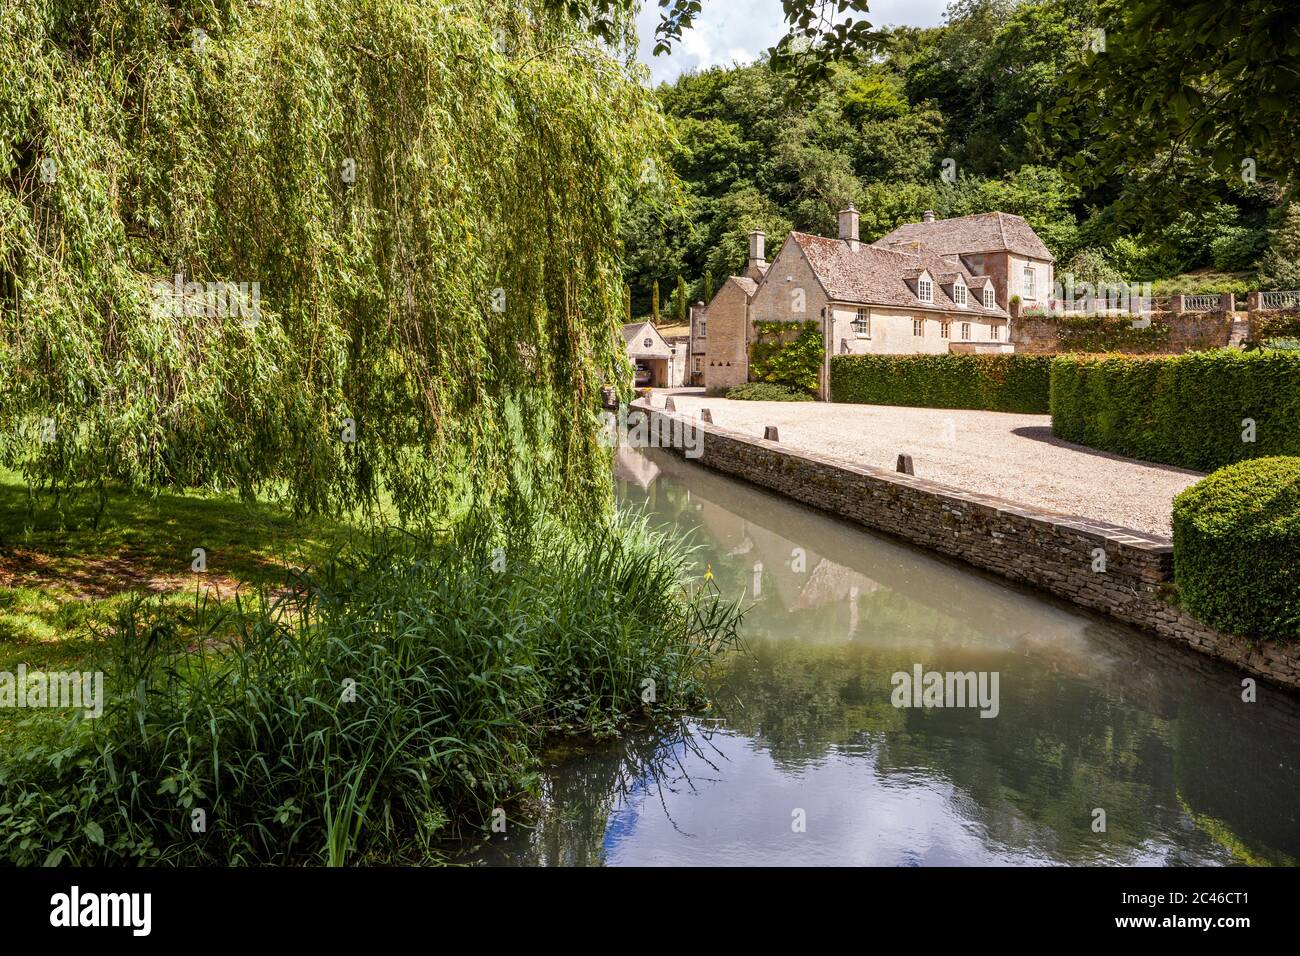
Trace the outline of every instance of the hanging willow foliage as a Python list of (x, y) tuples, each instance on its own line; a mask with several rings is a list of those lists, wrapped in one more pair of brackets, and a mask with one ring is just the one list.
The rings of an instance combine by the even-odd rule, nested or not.
[[(391, 497), (406, 518), (429, 518), (470, 501), (499, 509), (546, 497), (574, 513), (608, 501), (607, 460), (591, 416), (598, 386), (621, 376), (623, 293), (617, 237), (619, 216), (663, 130), (648, 93), (619, 54), (552, 10), (498, 0), (37, 0), (4, 0), (0, 28), (0, 460), (44, 488), (199, 486), (285, 496), (298, 510), (335, 511)], [(244, 284), (245, 297), (178, 299), (166, 290), (191, 283)]]

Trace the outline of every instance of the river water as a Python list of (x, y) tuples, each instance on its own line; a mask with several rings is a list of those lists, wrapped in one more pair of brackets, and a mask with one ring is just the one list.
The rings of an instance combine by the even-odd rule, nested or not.
[[(746, 597), (745, 648), (727, 660), (715, 708), (660, 731), (642, 733), (600, 749), (555, 756), (544, 769), (544, 811), (533, 828), (513, 824), (475, 857), (484, 863), (527, 865), (751, 865), (1295, 864), (1300, 854), (1300, 700), (1261, 683), (1254, 703), (1242, 701), (1242, 675), (1203, 656), (950, 561), (870, 533), (667, 454), (623, 450), (615, 469), (621, 501), (648, 510), (658, 522), (690, 530), (723, 595)], [(998, 674), (996, 709), (894, 706), (896, 675), (918, 669), (957, 673)]]

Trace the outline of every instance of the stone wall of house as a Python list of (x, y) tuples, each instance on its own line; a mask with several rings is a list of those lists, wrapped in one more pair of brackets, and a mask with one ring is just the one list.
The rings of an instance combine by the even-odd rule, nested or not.
[[(1115, 526), (1051, 514), (986, 495), (961, 491), (928, 480), (879, 469), (850, 465), (703, 424), (705, 432), (699, 464), (748, 481), (862, 525), (960, 559), (1014, 581), (1023, 582), (1238, 666), (1246, 672), (1294, 688), (1300, 688), (1300, 644), (1256, 643), (1206, 627), (1164, 598), (1172, 577), (1173, 550), (1170, 540)], [(1099, 556), (1105, 554), (1105, 571), (1094, 570)]]
[(701, 352), (702, 383), (707, 390), (725, 389), (746, 382), (748, 369), (746, 335), (748, 298), (745, 292), (736, 282), (728, 280), (719, 291), (700, 318), (705, 324), (705, 335), (696, 337), (696, 342)]
[(822, 316), (822, 309), (829, 304), (820, 283), (796, 242), (788, 238), (769, 267), (765, 280), (756, 292), (751, 303), (750, 316), (751, 322), (790, 321), (804, 321), (819, 320)]
[[(1012, 296), (1019, 296), (1025, 305), (1043, 305), (1052, 297), (1054, 276), (1054, 263), (1005, 252), (962, 254), (961, 259), (974, 275), (988, 275), (994, 283), (996, 301), (1005, 309), (1010, 309), (1009, 303)], [(1035, 271), (1034, 293), (1030, 295), (1025, 286), (1025, 267), (1032, 267)]]
[(974, 275), (986, 275), (993, 281), (996, 301), (1005, 309), (1009, 308), (1008, 304), (1011, 295), (1016, 294), (1014, 289), (1010, 285), (1010, 254), (1003, 252), (989, 252), (964, 255), (960, 259)]
[[(833, 319), (831, 349), (833, 354), (935, 354), (948, 352), (951, 345), (961, 342), (962, 323), (970, 323), (970, 342), (987, 343), (1006, 340), (1006, 319), (994, 321), (980, 315), (959, 312), (943, 313), (933, 311), (873, 306), (867, 310), (870, 332), (865, 336), (857, 332), (853, 326), (857, 308), (837, 305), (832, 308)], [(914, 335), (914, 319), (921, 319), (921, 336)], [(999, 339), (993, 339), (990, 330), (993, 326), (998, 329)], [(949, 322), (948, 336), (943, 335), (943, 322)]]
[[(1043, 305), (1053, 297), (1054, 267), (1051, 262), (1010, 254), (1007, 256), (1009, 273), (1008, 282), (1012, 295), (1019, 295), (1023, 305)], [(1035, 274), (1032, 295), (1026, 285), (1025, 274), (1026, 268), (1032, 268)]]
[[(1222, 312), (1159, 313), (1152, 317), (1153, 324), (1163, 324), (1169, 328), (1169, 335), (1159, 352), (1171, 354), (1225, 347), (1229, 344), (1233, 323), (1233, 314)], [(1064, 351), (1059, 334), (1061, 321), (1059, 317), (1021, 315), (1012, 322), (1011, 340), (1020, 354), (1050, 354)], [(1124, 348), (1116, 347), (1111, 351), (1124, 352)]]

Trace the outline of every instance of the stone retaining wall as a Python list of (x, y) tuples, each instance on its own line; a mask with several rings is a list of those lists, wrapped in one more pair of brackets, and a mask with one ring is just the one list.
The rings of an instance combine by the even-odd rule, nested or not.
[[(703, 456), (692, 460), (862, 525), (963, 560), (1004, 577), (1029, 584), (1233, 664), (1252, 674), (1294, 688), (1300, 688), (1300, 645), (1249, 641), (1208, 628), (1165, 599), (1172, 576), (1173, 551), (1170, 539), (1117, 526), (1060, 515), (883, 469), (857, 466), (784, 447), (777, 443), (737, 433), (654, 409), (649, 414), (691, 422), (704, 429)], [(1104, 552), (1104, 573), (1093, 568)]]
[[(1180, 354), (1190, 351), (1201, 351), (1229, 346), (1231, 338), (1233, 319), (1232, 313), (1216, 312), (1159, 313), (1152, 317), (1153, 324), (1167, 326), (1169, 330), (1167, 337), (1151, 344), (1145, 352), (1138, 352), (1120, 345), (1114, 345), (1108, 350), (1138, 354)], [(1060, 331), (1062, 322), (1060, 316), (1020, 316), (1012, 322), (1011, 342), (1019, 354), (1053, 354), (1068, 351), (1077, 351), (1061, 341)], [(1131, 320), (1117, 318), (1116, 325), (1129, 325)]]
[(1263, 310), (1256, 309), (1249, 313), (1249, 338), (1256, 342), (1273, 337), (1292, 338), (1300, 337), (1300, 309), (1285, 309)]

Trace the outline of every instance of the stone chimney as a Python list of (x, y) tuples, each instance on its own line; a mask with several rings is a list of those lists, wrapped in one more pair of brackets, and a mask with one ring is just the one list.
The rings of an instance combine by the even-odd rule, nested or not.
[(931, 223), (935, 221), (935, 212), (932, 210), (924, 210), (922, 217), (922, 221), (925, 223)]
[(847, 242), (852, 251), (857, 251), (859, 247), (859, 224), (860, 214), (850, 202), (849, 208), (839, 211), (839, 238)]
[(748, 233), (749, 245), (749, 256), (748, 263), (751, 268), (756, 265), (765, 264), (765, 233), (760, 230), (755, 230)]

